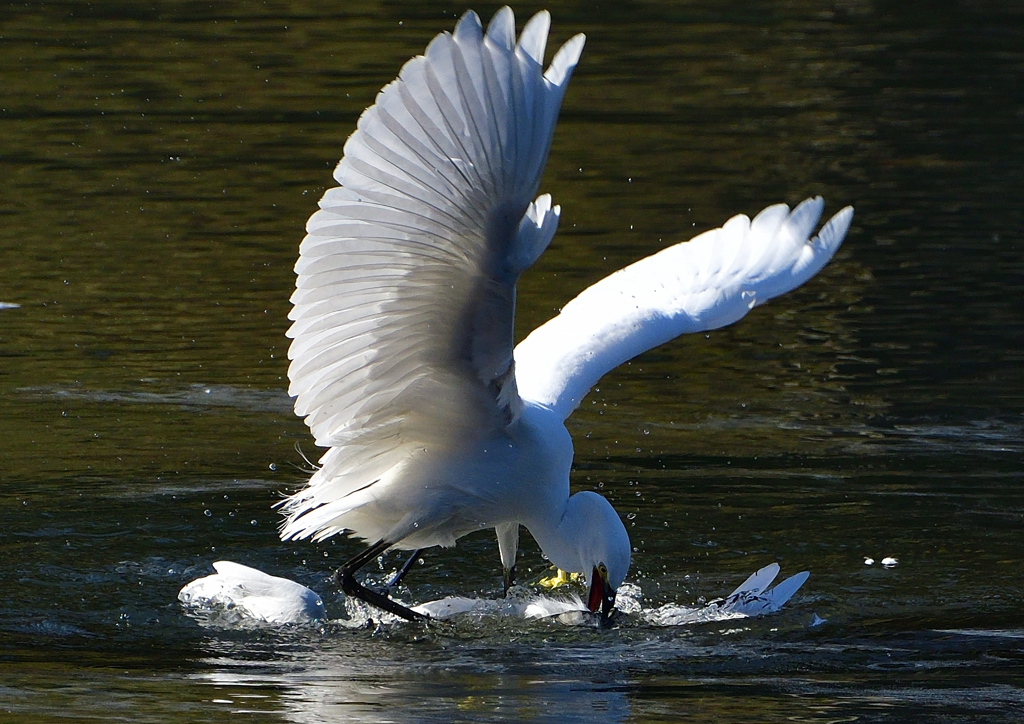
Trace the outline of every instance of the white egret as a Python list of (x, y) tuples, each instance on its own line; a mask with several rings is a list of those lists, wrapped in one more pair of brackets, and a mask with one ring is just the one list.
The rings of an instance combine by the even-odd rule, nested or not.
[(840, 245), (852, 217), (852, 208), (842, 209), (811, 239), (824, 204), (820, 198), (806, 200), (791, 211), (783, 204), (768, 207), (751, 220), (744, 216), (618, 271), (581, 294), (513, 349), (513, 321), (517, 279), (549, 245), (561, 212), (548, 195), (536, 196), (565, 90), (585, 42), (578, 34), (561, 47), (545, 72), (542, 65), (550, 20), (546, 11), (532, 17), (517, 40), (512, 10), (498, 10), (485, 33), (476, 14), (467, 11), (451, 34), (442, 32), (387, 85), (360, 118), (333, 176), (340, 185), (325, 192), (300, 247), (290, 329), (290, 393), (320, 447), (328, 447), (308, 485), (285, 501), (282, 539), (321, 539), (346, 531), (372, 544), (340, 568), (337, 575), (345, 592), (412, 621), (422, 615), (356, 582), (354, 572), (386, 550), (449, 546), (469, 532), (495, 527), (507, 584), (514, 569), (520, 524), (526, 526), (555, 567), (586, 576), (589, 608), (607, 618), (629, 567), (631, 550), (625, 526), (606, 499), (590, 491), (569, 494), (573, 446), (563, 422), (600, 376), (636, 355), (683, 333), (714, 329), (739, 320), (753, 307), (802, 284), (822, 268)]

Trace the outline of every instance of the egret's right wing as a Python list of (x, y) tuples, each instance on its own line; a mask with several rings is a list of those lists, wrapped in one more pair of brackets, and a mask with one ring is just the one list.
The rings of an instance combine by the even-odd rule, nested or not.
[(537, 13), (516, 40), (513, 12), (507, 7), (497, 11), (485, 33), (476, 14), (467, 11), (452, 33), (437, 35), (422, 56), (410, 60), (361, 117), (334, 175), (340, 186), (327, 190), (309, 221), (296, 266), (296, 290), (292, 297), (289, 391), (319, 445), (331, 447), (308, 486), (288, 499), (283, 537), (328, 536), (352, 525), (341, 516), (371, 501), (392, 474), (415, 453), (448, 449), (506, 426), (521, 408), (512, 373), (515, 285), (520, 273), (533, 263), (554, 235), (559, 213), (547, 195), (534, 199), (547, 157), (561, 101), (585, 41), (581, 34), (569, 40), (554, 56), (546, 72), (542, 66), (549, 25), (548, 13)]
[(722, 226), (634, 263), (591, 286), (564, 307), (560, 314), (534, 331), (514, 349), (517, 383), (522, 398), (554, 409), (564, 420), (602, 375), (635, 356), (682, 334), (720, 328), (741, 319), (751, 308), (795, 288), (814, 276), (829, 261), (845, 236), (854, 212), (850, 206), (839, 211), (813, 238), (809, 238), (824, 208), (821, 197), (805, 200), (791, 212), (784, 203), (766, 208), (752, 220), (744, 215), (735, 216)]
[(512, 363), (514, 288), (518, 275), (538, 257), (554, 233), (558, 212), (544, 195), (531, 204), (542, 174), (563, 93), (584, 42), (578, 35), (559, 50), (546, 74), (541, 66), (549, 22), (548, 13), (539, 13), (526, 26), (517, 44), (512, 11), (503, 7), (484, 34), (476, 14), (466, 13), (452, 34), (442, 33), (431, 42), (425, 55), (409, 61), (362, 116), (335, 174), (341, 186), (328, 190), (308, 225), (296, 271), (298, 275), (291, 313), (289, 391), (320, 445), (340, 446), (381, 423), (400, 422), (408, 429), (421, 416), (426, 435), (455, 425), (475, 429), (500, 417), (498, 390)]

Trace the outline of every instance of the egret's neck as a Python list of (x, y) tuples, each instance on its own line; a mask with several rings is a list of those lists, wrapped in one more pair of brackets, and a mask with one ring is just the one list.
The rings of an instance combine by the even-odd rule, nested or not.
[(550, 514), (528, 524), (528, 528), (544, 554), (553, 565), (567, 572), (590, 573), (583, 568), (578, 549), (578, 527), (580, 523), (570, 512), (569, 498), (565, 497), (560, 506), (549, 510)]
[(584, 491), (567, 498), (562, 506), (560, 516), (546, 520), (529, 529), (550, 561), (561, 570), (583, 574), (589, 577), (594, 565), (600, 561), (607, 525), (603, 518), (610, 512), (615, 517), (614, 511), (604, 498), (590, 491)]
[(585, 574), (588, 578), (599, 564), (606, 565), (611, 586), (618, 587), (628, 570), (631, 550), (627, 533), (618, 515), (606, 499), (591, 491), (583, 491), (569, 497), (569, 476), (572, 460), (572, 442), (560, 418), (549, 408), (525, 401), (523, 411), (511, 433), (518, 448), (518, 469), (516, 474), (521, 483), (516, 505), (519, 514), (513, 519), (526, 525), (548, 559), (561, 570)]
[(518, 520), (527, 527), (546, 555), (554, 564), (567, 571), (576, 571), (578, 555), (573, 554), (574, 530), (578, 523), (571, 513), (569, 490), (569, 474), (572, 463), (572, 441), (561, 419), (549, 409), (526, 400), (513, 434), (520, 453), (521, 467), (517, 474), (522, 482), (522, 495), (519, 501), (520, 515)]
[(606, 564), (612, 585), (616, 587), (622, 582), (628, 569), (631, 550), (627, 532), (616, 512), (605, 498), (591, 491), (582, 491), (568, 498), (559, 517), (539, 521), (533, 526), (527, 526), (550, 561), (559, 568), (568, 572), (577, 572), (589, 577), (596, 566)]

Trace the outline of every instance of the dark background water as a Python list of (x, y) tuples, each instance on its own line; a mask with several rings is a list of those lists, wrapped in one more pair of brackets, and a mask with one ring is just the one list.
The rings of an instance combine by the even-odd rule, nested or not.
[[(0, 7), (0, 301), (22, 305), (0, 311), (0, 710), (14, 722), (82, 719), (144, 721), (286, 720), (831, 721), (1016, 721), (1024, 703), (1024, 617), (1021, 612), (1024, 441), (1022, 191), (1024, 184), (1024, 11), (1014, 2), (676, 2), (563, 3), (553, 7), (553, 45), (582, 30), (589, 41), (567, 96), (543, 186), (563, 208), (560, 234), (520, 287), (520, 337), (587, 285), (634, 259), (744, 212), (821, 193), (830, 213), (849, 203), (858, 209), (848, 240), (820, 277), (727, 330), (674, 341), (606, 377), (570, 421), (577, 444), (575, 488), (600, 486), (624, 515), (637, 549), (632, 575), (650, 606), (721, 596), (759, 566), (778, 560), (786, 573), (811, 570), (810, 580), (782, 614), (740, 625), (591, 632), (550, 624), (468, 623), (454, 631), (210, 631), (182, 614), (177, 590), (222, 557), (300, 580), (322, 592), (331, 611), (343, 608), (326, 578), (356, 543), (280, 543), (272, 504), (302, 483), (303, 452), (317, 454), (285, 395), (287, 310), (298, 241), (362, 108), (435, 33), (452, 27), (462, 7), (423, 3), (58, 2)], [(417, 601), (450, 594), (493, 595), (499, 584), (493, 538), (482, 534), (429, 557), (410, 584)], [(538, 576), (544, 565), (530, 543), (519, 564)], [(866, 557), (897, 556), (897, 567), (865, 566)], [(541, 5), (516, 6), (520, 24)]]

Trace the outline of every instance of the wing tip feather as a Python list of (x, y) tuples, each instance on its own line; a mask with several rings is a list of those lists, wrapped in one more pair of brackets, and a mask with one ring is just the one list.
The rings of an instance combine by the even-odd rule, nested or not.
[(845, 239), (854, 215), (854, 209), (852, 205), (847, 205), (831, 217), (819, 231), (812, 241), (819, 243), (826, 249), (830, 258)]
[(511, 52), (515, 44), (515, 20), (514, 13), (510, 7), (506, 5), (500, 8), (492, 17), (487, 28), (486, 37), (505, 51)]
[(560, 47), (544, 75), (545, 80), (556, 86), (564, 86), (568, 81), (574, 69), (578, 62), (585, 43), (586, 37), (582, 32), (573, 36)]
[[(483, 28), (482, 23), (476, 11), (469, 9), (460, 18), (457, 23), (452, 34), (458, 41), (467, 40), (473, 40), (477, 41), (482, 40), (483, 34)], [(500, 9), (495, 15), (495, 19), (501, 13)]]
[(534, 15), (524, 26), (519, 38), (518, 47), (538, 65), (542, 66), (550, 28), (551, 18), (550, 13), (546, 10), (542, 10)]

